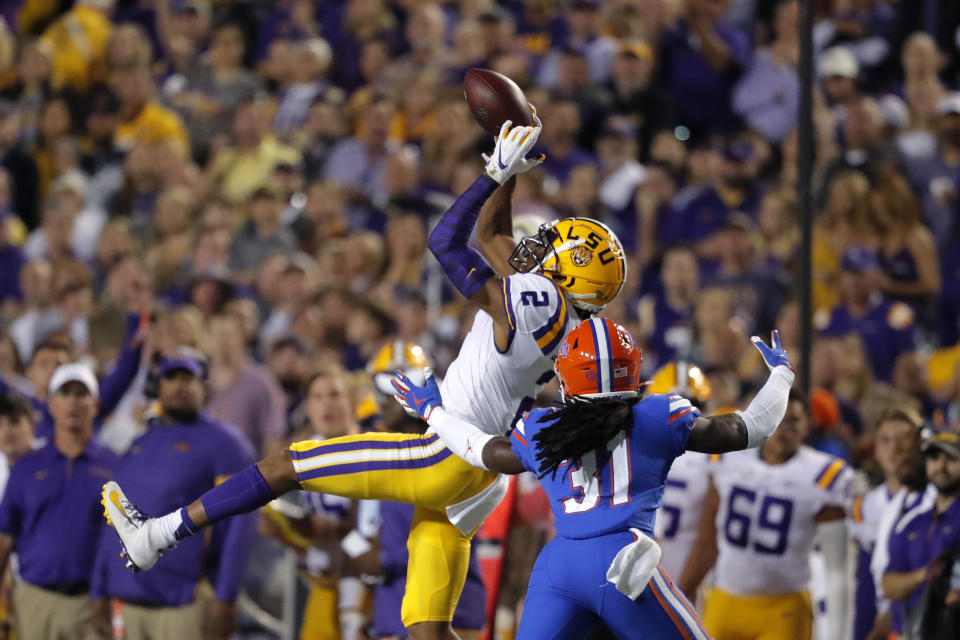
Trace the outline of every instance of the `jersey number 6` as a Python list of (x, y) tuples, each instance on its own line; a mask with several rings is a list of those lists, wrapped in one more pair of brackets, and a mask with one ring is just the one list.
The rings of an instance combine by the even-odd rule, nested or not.
[[(793, 502), (775, 496), (765, 495), (761, 502), (757, 520), (758, 529), (752, 546), (755, 551), (762, 554), (781, 555), (786, 549), (789, 529), (792, 518)], [(746, 548), (751, 538), (750, 533), (752, 521), (750, 514), (757, 497), (757, 492), (733, 485), (729, 500), (729, 508), (724, 527), (724, 533), (729, 543), (737, 547)], [(737, 511), (739, 504), (745, 502), (744, 511)], [(765, 531), (770, 533), (764, 536)]]
[(631, 467), (629, 457), (629, 437), (624, 437), (611, 453), (610, 458), (603, 469), (597, 469), (597, 456), (595, 451), (583, 456), (579, 463), (573, 463), (569, 471), (569, 476), (573, 495), (563, 501), (564, 513), (571, 514), (587, 512), (596, 507), (603, 491), (604, 471), (609, 470), (608, 476), (612, 485), (611, 508), (630, 502)]

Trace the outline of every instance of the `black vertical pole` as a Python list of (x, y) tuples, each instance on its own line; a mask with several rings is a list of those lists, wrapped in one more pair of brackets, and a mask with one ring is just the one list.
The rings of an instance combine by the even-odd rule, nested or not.
[(812, 37), (814, 6), (814, 0), (801, 0), (799, 77), (800, 81), (800, 96), (798, 134), (798, 175), (797, 187), (799, 222), (802, 236), (801, 253), (801, 267), (799, 276), (800, 310), (800, 350), (799, 388), (806, 396), (810, 389), (810, 360), (812, 337), (812, 299), (811, 284), (812, 270), (811, 259), (813, 204), (812, 179), (814, 156), (813, 105), (813, 42)]

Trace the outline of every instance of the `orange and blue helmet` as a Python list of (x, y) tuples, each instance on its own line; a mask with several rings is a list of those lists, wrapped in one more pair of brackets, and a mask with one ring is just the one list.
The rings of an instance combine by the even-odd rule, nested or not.
[(582, 322), (566, 336), (560, 347), (555, 363), (555, 368), (564, 398), (578, 397), (597, 398), (625, 398), (637, 396), (641, 387), (640, 376), (642, 361), (642, 352), (631, 334), (621, 325), (607, 318), (594, 317)]

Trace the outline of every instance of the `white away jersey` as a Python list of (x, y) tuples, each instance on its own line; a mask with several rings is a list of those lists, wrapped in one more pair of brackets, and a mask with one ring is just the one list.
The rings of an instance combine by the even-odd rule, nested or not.
[(704, 501), (708, 488), (711, 459), (715, 460), (720, 457), (691, 451), (687, 452), (675, 459), (668, 473), (661, 507), (658, 511), (655, 528), (655, 535), (662, 549), (661, 566), (673, 580), (679, 579), (691, 548), (697, 537)]
[(722, 455), (713, 468), (712, 476), (720, 498), (716, 521), (719, 554), (716, 565), (716, 586), (729, 593), (744, 596), (779, 595), (807, 590), (810, 579), (810, 555), (816, 531), (815, 516), (826, 506), (847, 507), (853, 474), (843, 461), (803, 445), (796, 454), (784, 464), (770, 466), (761, 459), (759, 449), (749, 449)]
[(510, 328), (507, 350), (500, 352), (495, 343), (493, 318), (484, 311), (478, 311), (457, 357), (449, 367), (441, 388), (445, 408), (450, 412), (471, 422), (486, 433), (503, 436), (531, 408), (540, 390), (554, 376), (553, 363), (557, 350), (566, 334), (579, 323), (574, 309), (569, 308), (559, 288), (545, 276), (530, 273), (511, 275), (501, 280), (501, 290)]

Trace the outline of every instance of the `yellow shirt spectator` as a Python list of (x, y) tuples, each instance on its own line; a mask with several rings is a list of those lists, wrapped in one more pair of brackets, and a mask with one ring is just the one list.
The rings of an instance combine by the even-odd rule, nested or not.
[(179, 154), (186, 156), (189, 151), (189, 141), (184, 127), (179, 117), (172, 111), (151, 100), (147, 102), (134, 118), (128, 121), (117, 125), (114, 135), (114, 142), (119, 149), (128, 150), (136, 144), (160, 142), (170, 142)]
[(276, 166), (282, 164), (300, 164), (302, 155), (294, 148), (280, 143), (271, 134), (263, 138), (257, 147), (250, 149), (243, 149), (236, 147), (227, 148), (219, 152), (214, 159), (212, 173), (214, 180), (219, 186), (219, 193), (225, 198), (232, 201), (242, 201), (248, 198), (253, 192), (269, 183)]
[(55, 89), (69, 87), (79, 91), (84, 91), (90, 86), (96, 65), (102, 62), (111, 32), (112, 24), (106, 15), (97, 8), (80, 3), (49, 26), (39, 38), (38, 47), (50, 60), (52, 69), (51, 74), (51, 86)]

